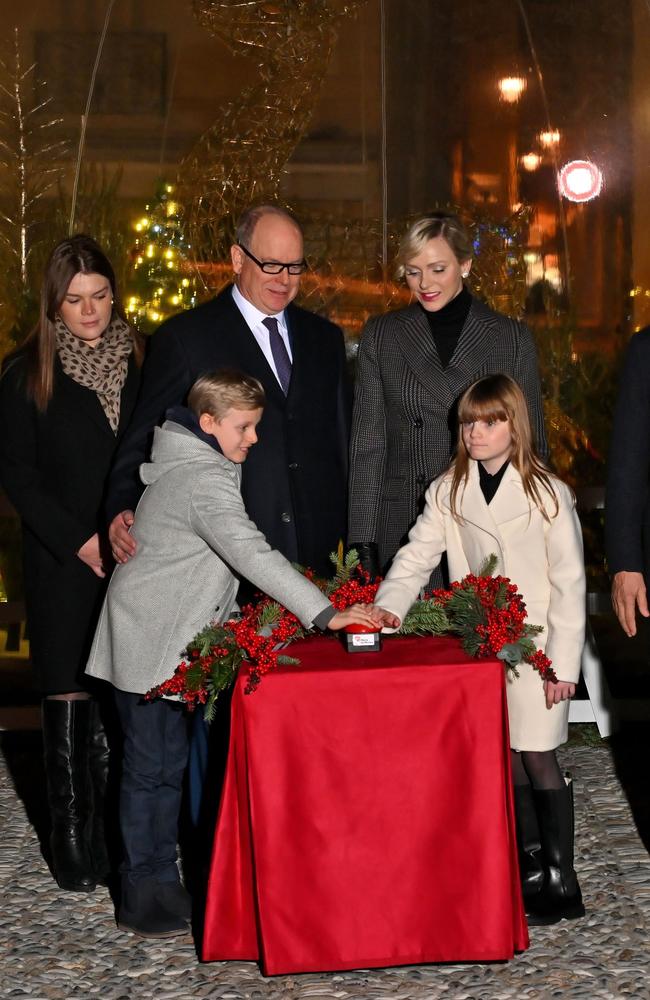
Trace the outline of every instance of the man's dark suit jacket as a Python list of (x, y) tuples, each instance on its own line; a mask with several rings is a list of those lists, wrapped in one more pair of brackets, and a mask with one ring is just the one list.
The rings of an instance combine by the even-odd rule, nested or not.
[(623, 570), (649, 573), (650, 569), (650, 354), (650, 327), (646, 327), (630, 340), (620, 381), (608, 459), (605, 532), (608, 566), (612, 574)]
[(263, 384), (267, 399), (263, 417), (257, 429), (259, 439), (243, 465), (242, 494), (248, 513), (272, 546), (289, 558), (328, 574), (328, 555), (345, 536), (347, 492), (347, 449), (349, 425), (349, 395), (343, 335), (337, 325), (292, 304), (285, 310), (294, 364), (287, 398), (234, 301), (230, 286), (214, 299), (165, 322), (153, 336), (143, 371), (142, 386), (136, 410), (115, 461), (109, 485), (107, 515), (110, 520), (123, 509), (134, 509), (143, 489), (138, 473), (140, 464), (147, 459), (153, 430), (163, 419), (168, 407), (184, 402), (190, 387), (200, 375), (221, 368), (233, 368), (255, 377)]

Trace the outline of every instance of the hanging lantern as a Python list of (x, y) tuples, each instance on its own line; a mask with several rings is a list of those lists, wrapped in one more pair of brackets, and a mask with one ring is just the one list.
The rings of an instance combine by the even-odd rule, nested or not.
[(571, 202), (580, 203), (591, 200), (599, 195), (602, 188), (603, 178), (602, 171), (592, 162), (585, 160), (574, 160), (564, 165), (561, 169), (558, 176), (558, 185), (561, 195)]

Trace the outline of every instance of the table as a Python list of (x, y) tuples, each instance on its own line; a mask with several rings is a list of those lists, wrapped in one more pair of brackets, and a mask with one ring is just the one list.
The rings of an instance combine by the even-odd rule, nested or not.
[(307, 639), (290, 646), (302, 662), (267, 674), (256, 692), (245, 696), (246, 675), (240, 675), (233, 694), (231, 743), (210, 871), (202, 960), (259, 960), (265, 975), (440, 962), (503, 960), (528, 947), (527, 927), (520, 894), (510, 773), (504, 669), (500, 660), (469, 660), (456, 639), (395, 637), (384, 641), (383, 652), (347, 654), (334, 636)]

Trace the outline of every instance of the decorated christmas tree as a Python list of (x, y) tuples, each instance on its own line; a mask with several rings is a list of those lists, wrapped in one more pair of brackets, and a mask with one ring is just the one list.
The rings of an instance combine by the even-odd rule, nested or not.
[(174, 185), (160, 181), (154, 200), (146, 206), (145, 213), (133, 224), (137, 235), (131, 255), (132, 265), (125, 302), (127, 314), (141, 332), (150, 333), (170, 316), (196, 305), (196, 282), (190, 260), (190, 247), (185, 238), (179, 205), (174, 196)]

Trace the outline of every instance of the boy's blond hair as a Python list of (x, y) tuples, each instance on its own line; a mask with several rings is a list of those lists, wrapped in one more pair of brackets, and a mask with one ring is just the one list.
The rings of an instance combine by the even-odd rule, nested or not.
[(265, 394), (262, 384), (256, 379), (235, 370), (221, 369), (199, 377), (191, 388), (188, 397), (188, 407), (198, 419), (202, 413), (207, 413), (217, 420), (222, 419), (230, 408), (241, 410), (253, 410), (264, 407), (265, 401)]

